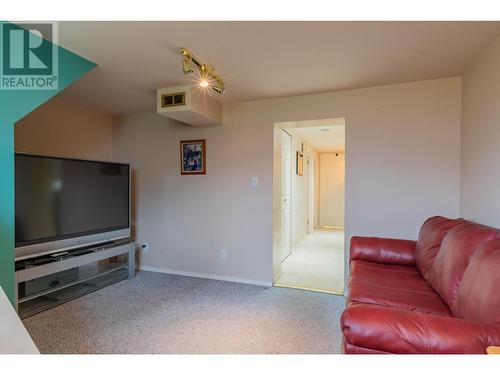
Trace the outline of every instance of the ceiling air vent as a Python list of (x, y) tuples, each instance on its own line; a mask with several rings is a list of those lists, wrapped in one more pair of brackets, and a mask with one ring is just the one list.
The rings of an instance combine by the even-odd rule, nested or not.
[(185, 101), (186, 92), (179, 92), (177, 93), (172, 93), (162, 94), (161, 97), (161, 106), (162, 108), (166, 108), (176, 106), (181, 106), (186, 104)]
[(157, 90), (157, 113), (163, 116), (168, 117), (189, 125), (196, 126), (217, 125), (222, 124), (222, 104), (217, 101), (209, 94), (210, 90), (204, 90), (197, 86), (182, 86), (178, 87), (165, 88)]

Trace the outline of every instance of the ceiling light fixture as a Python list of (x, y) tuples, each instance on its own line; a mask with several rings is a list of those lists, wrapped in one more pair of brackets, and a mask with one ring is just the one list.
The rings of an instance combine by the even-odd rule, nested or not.
[(189, 50), (185, 48), (181, 48), (180, 52), (184, 57), (182, 64), (183, 64), (183, 70), (184, 74), (191, 74), (195, 72), (195, 67), (198, 69), (201, 77), (199, 84), (202, 87), (210, 87), (215, 92), (222, 95), (225, 91), (225, 84), (222, 78), (216, 73), (214, 68), (210, 65), (201, 63), (199, 59), (194, 56)]

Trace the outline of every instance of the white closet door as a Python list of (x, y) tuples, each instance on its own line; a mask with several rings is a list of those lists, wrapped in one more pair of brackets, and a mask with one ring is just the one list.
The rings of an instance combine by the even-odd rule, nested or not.
[(325, 227), (344, 227), (345, 188), (345, 153), (320, 153), (320, 169), (319, 174), (320, 186), (319, 208), (320, 226)]
[(285, 260), (291, 252), (291, 187), (292, 165), (292, 140), (291, 135), (284, 131), (282, 131), (282, 197), (281, 195), (282, 202), (282, 242), (281, 261)]

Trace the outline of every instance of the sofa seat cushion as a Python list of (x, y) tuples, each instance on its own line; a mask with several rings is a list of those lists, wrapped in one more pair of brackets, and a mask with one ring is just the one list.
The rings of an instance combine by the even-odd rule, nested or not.
[(416, 268), (411, 266), (393, 265), (376, 263), (360, 260), (355, 260), (350, 262), (350, 277), (349, 282), (362, 282), (374, 285), (385, 286), (392, 286), (392, 287), (406, 290), (409, 289), (418, 289), (425, 288), (427, 284), (422, 277)]
[(445, 316), (450, 316), (450, 311), (439, 296), (426, 282), (415, 267), (373, 263), (359, 260), (351, 261), (350, 268), (350, 274), (348, 303), (366, 303), (424, 313)]

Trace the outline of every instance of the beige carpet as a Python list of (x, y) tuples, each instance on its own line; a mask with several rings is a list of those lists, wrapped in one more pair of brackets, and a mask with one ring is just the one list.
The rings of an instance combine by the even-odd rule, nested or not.
[(343, 297), (333, 295), (282, 288), (269, 288), (196, 278), (168, 275), (142, 271), (134, 279), (121, 282), (24, 320), (25, 325), (41, 353), (272, 353), (339, 353), (341, 341), (339, 319), (345, 302)]
[(344, 231), (340, 229), (333, 229), (331, 230), (317, 230), (313, 233), (309, 235), (297, 245), (291, 255), (286, 258), (282, 264), (282, 273), (276, 284), (280, 285), (326, 291), (333, 293), (342, 294), (344, 289)]

